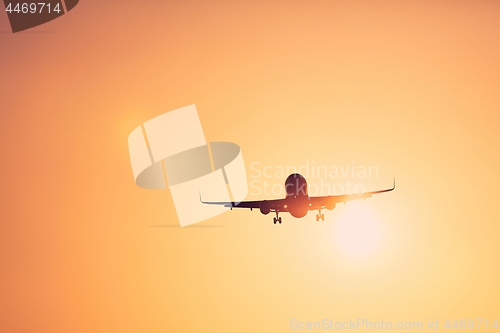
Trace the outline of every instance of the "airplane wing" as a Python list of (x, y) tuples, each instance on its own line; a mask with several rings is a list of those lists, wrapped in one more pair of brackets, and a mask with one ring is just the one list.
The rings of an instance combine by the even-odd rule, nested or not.
[(395, 190), (395, 178), (394, 183), (392, 188), (381, 190), (356, 194), (346, 195), (335, 195), (327, 196), (311, 197), (309, 198), (310, 206), (310, 210), (316, 210), (324, 208), (331, 209), (338, 203), (361, 199), (365, 199), (370, 197), (375, 194), (387, 192)]
[[(309, 210), (317, 210), (325, 208), (329, 209), (333, 209), (337, 203), (368, 198), (375, 194), (387, 192), (391, 191), (395, 189), (395, 179), (393, 188), (382, 190), (349, 195), (335, 195), (329, 196), (309, 197)], [(247, 208), (251, 210), (256, 209), (260, 209), (261, 205), (264, 203), (265, 210), (269, 209), (269, 212), (288, 212), (286, 203), (286, 199), (263, 200), (255, 201), (229, 202), (206, 202), (202, 200), (200, 192), (200, 202), (204, 204), (219, 205), (233, 209), (234, 208)]]
[(280, 212), (287, 211), (285, 207), (285, 199), (264, 200), (254, 201), (230, 202), (207, 202), (203, 201), (200, 193), (200, 202), (204, 204), (221, 205), (225, 207), (234, 208), (241, 208), (256, 209), (260, 209), (262, 203), (266, 201), (266, 207), (270, 207), (269, 208), (271, 212), (278, 211)]

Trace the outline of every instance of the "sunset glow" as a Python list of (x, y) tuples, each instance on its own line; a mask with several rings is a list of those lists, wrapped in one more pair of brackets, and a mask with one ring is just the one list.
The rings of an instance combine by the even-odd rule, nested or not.
[[(69, 12), (45, 24), (13, 34), (2, 3), (0, 19), (0, 333), (92, 333), (291, 332), (291, 323), (317, 322), (325, 318), (343, 322), (360, 318), (374, 322), (422, 322), (427, 333), (429, 322), (440, 321), (437, 332), (456, 333), (461, 330), (442, 327), (447, 320), (473, 320), (474, 332), (500, 332), (483, 326), (500, 318), (500, 0), (414, 1), (280, 1), (120, 1), (82, 0)], [(316, 210), (300, 218), (281, 212), (282, 223), (273, 224), (273, 211), (264, 216), (259, 209), (231, 210), (181, 229), (174, 201), (183, 195), (169, 190), (147, 190), (135, 184), (127, 138), (137, 128), (160, 115), (195, 103), (206, 141), (238, 144), (247, 176), (249, 200), (284, 198), (287, 171), (305, 174), (310, 194), (343, 193), (391, 188), (395, 177), (397, 189), (355, 202), (340, 203), (332, 210), (322, 209), (325, 219), (316, 222)], [(206, 193), (203, 200), (218, 201), (218, 193)], [(221, 192), (230, 193), (221, 179)], [(199, 205), (199, 192), (192, 199)]]
[(376, 251), (381, 240), (382, 234), (381, 228), (374, 214), (366, 204), (362, 201), (349, 203), (339, 215), (335, 216), (335, 222), (334, 235), (336, 243), (343, 252), (350, 256), (357, 257), (364, 257), (369, 255)]

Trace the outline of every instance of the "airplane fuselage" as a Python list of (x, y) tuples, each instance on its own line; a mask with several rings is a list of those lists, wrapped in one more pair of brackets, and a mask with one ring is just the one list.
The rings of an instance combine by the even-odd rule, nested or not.
[[(286, 180), (284, 185), (286, 194), (284, 207), (293, 217), (300, 218), (304, 217), (308, 213), (310, 204), (306, 179), (302, 175), (295, 173), (288, 176)], [(260, 210), (262, 214), (268, 214), (271, 210), (268, 202), (264, 200), (260, 206)]]
[(286, 202), (286, 208), (291, 215), (297, 218), (302, 218), (308, 213), (309, 209), (309, 197), (308, 193), (307, 182), (305, 178), (301, 175), (297, 173), (295, 173), (288, 176), (285, 182), (285, 186), (286, 196), (285, 200)]

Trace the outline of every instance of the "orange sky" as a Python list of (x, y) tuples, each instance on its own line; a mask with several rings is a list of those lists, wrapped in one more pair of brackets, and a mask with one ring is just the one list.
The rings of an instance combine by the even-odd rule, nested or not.
[[(423, 321), (439, 319), (441, 329), (445, 319), (500, 319), (499, 171), (500, 5), (499, 1), (288, 1), (148, 2), (83, 0), (70, 13), (47, 24), (12, 35), (5, 12), (0, 14), (0, 169), (2, 173), (0, 223), (0, 332), (287, 332), (292, 318), (302, 321), (365, 319), (376, 321)], [(283, 224), (275, 226), (271, 217), (248, 211), (231, 211), (200, 224), (203, 228), (158, 227), (179, 224), (169, 192), (144, 190), (134, 184), (127, 148), (127, 136), (135, 127), (158, 114), (195, 103), (208, 141), (233, 141), (241, 147), (249, 176), (252, 161), (271, 166), (300, 166), (311, 160), (318, 165), (377, 165), (380, 177), (363, 182), (369, 190), (385, 188), (397, 178), (397, 190), (325, 212), (325, 222), (316, 222), (313, 211), (301, 220), (283, 213)], [(344, 254), (336, 241), (336, 225), (349, 211), (367, 209), (374, 215), (382, 235), (378, 249), (360, 259)], [(264, 198), (250, 194), (248, 200)], [(271, 179), (281, 185), (285, 179)]]

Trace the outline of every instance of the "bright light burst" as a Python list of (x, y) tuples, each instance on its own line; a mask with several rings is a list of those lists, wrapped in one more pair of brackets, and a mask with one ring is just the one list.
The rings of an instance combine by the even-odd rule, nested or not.
[(364, 257), (374, 252), (378, 247), (381, 237), (381, 230), (374, 214), (369, 207), (364, 201), (347, 203), (345, 209), (336, 220), (334, 232), (337, 245), (348, 255), (356, 257)]

